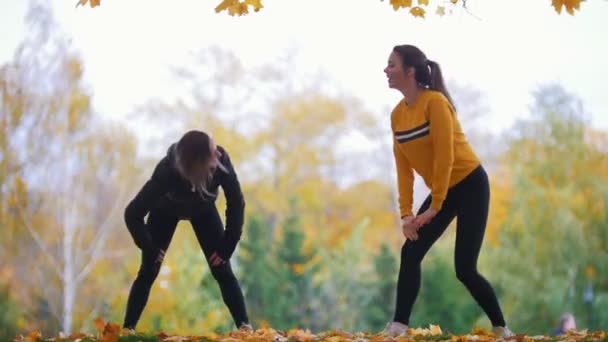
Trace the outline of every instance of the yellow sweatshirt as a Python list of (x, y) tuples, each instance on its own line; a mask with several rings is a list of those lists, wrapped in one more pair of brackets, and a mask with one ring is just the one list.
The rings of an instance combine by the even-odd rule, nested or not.
[(431, 207), (439, 211), (447, 194), (447, 190), (462, 180), (480, 164), (480, 160), (470, 146), (462, 130), (454, 109), (442, 93), (430, 90), (423, 90), (413, 104), (407, 105), (404, 99), (399, 102), (392, 112), (391, 118), (394, 152), (397, 170), (400, 208), (401, 217), (412, 216), (414, 171), (419, 174), (430, 189), (432, 198)]

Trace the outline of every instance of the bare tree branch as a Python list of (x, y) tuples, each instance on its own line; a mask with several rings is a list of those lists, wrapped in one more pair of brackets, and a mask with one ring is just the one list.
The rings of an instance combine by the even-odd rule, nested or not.
[(33, 227), (26, 214), (23, 213), (23, 208), (18, 203), (17, 208), (22, 222), (40, 249), (47, 258), (52, 266), (52, 268), (56, 275), (63, 281), (63, 276), (61, 272), (61, 267), (57, 261), (54, 257), (49, 251), (49, 249), (46, 245), (43, 240)]
[[(102, 224), (100, 228), (100, 232), (97, 236), (97, 238), (94, 243), (94, 247), (91, 253), (88, 263), (83, 268), (76, 278), (76, 283), (81, 283), (92, 270), (94, 266), (99, 259), (103, 251), (104, 246), (110, 231), (109, 224), (114, 223), (112, 219), (116, 217), (117, 214), (120, 207), (118, 204), (122, 202), (116, 199), (110, 213), (107, 218)], [(123, 187), (120, 194), (116, 197), (121, 198), (121, 199), (125, 197), (126, 191)]]

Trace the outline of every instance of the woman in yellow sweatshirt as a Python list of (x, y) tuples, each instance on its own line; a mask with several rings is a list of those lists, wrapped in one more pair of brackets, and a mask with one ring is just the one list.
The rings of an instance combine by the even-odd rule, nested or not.
[[(400, 91), (404, 97), (392, 111), (391, 120), (395, 161), (396, 161), (401, 221), (403, 233), (406, 239), (401, 252), (401, 262), (397, 288), (396, 312), (393, 321), (386, 325), (384, 333), (392, 336), (406, 334), (412, 309), (420, 288), (421, 262), (427, 252), (452, 221), (457, 216), (455, 256), (456, 275), (489, 317), (496, 335), (501, 337), (512, 336), (506, 324), (494, 291), (489, 283), (477, 270), (477, 261), (485, 231), (488, 213), (490, 192), (488, 177), (477, 156), (467, 141), (457, 117), (453, 103), (445, 86), (439, 64), (428, 59), (420, 49), (412, 45), (402, 45), (394, 47), (384, 71), (388, 79), (389, 87)], [(412, 211), (414, 172), (420, 175), (431, 191), (415, 217)]]

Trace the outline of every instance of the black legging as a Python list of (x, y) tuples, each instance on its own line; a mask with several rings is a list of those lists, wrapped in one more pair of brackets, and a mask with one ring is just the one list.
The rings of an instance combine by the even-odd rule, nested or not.
[[(147, 302), (151, 288), (161, 268), (161, 263), (155, 261), (157, 255), (152, 251), (143, 250), (141, 265), (129, 295), (124, 323), (125, 328), (135, 329), (138, 321)], [(224, 302), (228, 308), (237, 327), (239, 327), (244, 323), (248, 323), (248, 319), (243, 295), (237, 280), (231, 269), (230, 262), (214, 267), (209, 265), (212, 274), (218, 283), (221, 291)], [(208, 262), (211, 256), (220, 245), (224, 230), (217, 208), (213, 207), (206, 210), (190, 220), (194, 229), (197, 239)], [(160, 209), (151, 210), (146, 224), (156, 245), (166, 251), (173, 236), (179, 218)]]
[[(403, 246), (401, 254), (401, 262), (397, 288), (396, 308), (394, 321), (409, 325), (409, 318), (420, 288), (421, 278), (421, 263), (426, 253), (446, 229), (453, 219), (457, 216), (455, 255), (455, 268), (457, 278), (461, 281), (488, 316), (493, 326), (505, 326), (505, 321), (495, 294), (489, 282), (477, 272), (477, 261), (485, 231), (488, 214), (490, 193), (488, 177), (483, 167), (479, 166), (459, 183), (450, 189), (440, 211), (429, 223), (418, 230), (418, 241), (407, 240)], [(419, 215), (430, 206), (431, 199), (430, 194), (419, 209)]]

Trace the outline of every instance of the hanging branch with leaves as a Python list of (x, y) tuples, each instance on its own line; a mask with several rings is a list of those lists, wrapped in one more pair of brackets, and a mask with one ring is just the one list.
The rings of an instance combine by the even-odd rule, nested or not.
[[(452, 13), (456, 7), (467, 8), (467, 0), (439, 0), (435, 1), (427, 0), (389, 0), (390, 4), (396, 12), (401, 9), (409, 11), (407, 12), (415, 17), (425, 18), (429, 10), (434, 10), (434, 15), (442, 16)], [(252, 10), (256, 12), (260, 11), (264, 7), (261, 0), (222, 0), (220, 4), (215, 7), (216, 13), (226, 12), (232, 16), (240, 16), (247, 15)], [(551, 0), (551, 4), (555, 9), (558, 14), (561, 14), (564, 7), (570, 15), (574, 15), (575, 11), (579, 11), (581, 2), (587, 0)], [(79, 0), (75, 6), (83, 6), (88, 3), (92, 8), (100, 5), (100, 0)]]

